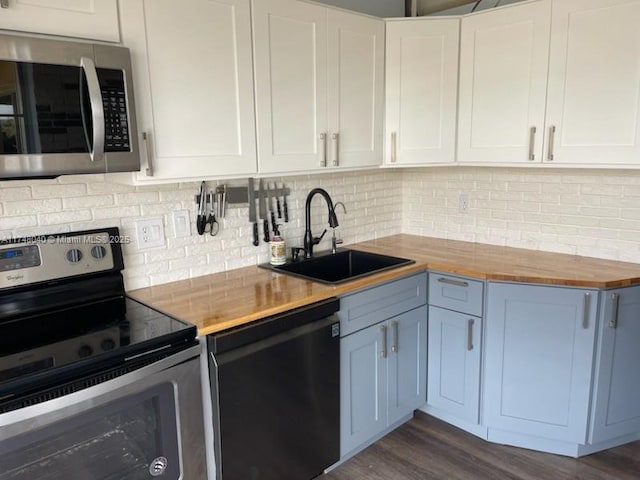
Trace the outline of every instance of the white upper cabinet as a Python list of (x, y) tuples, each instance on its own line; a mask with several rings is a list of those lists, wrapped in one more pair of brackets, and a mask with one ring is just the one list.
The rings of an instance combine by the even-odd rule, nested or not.
[(0, 28), (8, 30), (65, 36), (113, 42), (120, 42), (120, 36), (118, 17), (118, 0), (7, 0), (7, 6), (0, 9)]
[(640, 0), (563, 0), (553, 2), (548, 92), (545, 162), (569, 164), (640, 165)]
[(412, 164), (449, 163), (455, 161), (455, 145), (459, 35), (459, 19), (420, 18), (415, 20), (387, 21), (386, 93), (385, 164)]
[(289, 0), (253, 0), (255, 75), (259, 171), (266, 173), (308, 171), (340, 167), (355, 167), (380, 164), (381, 154), (382, 111), (383, 95), (382, 77), (384, 58), (384, 23), (380, 20), (330, 9), (317, 5)]
[(250, 174), (256, 172), (255, 125), (252, 72), (250, 0), (184, 0), (180, 2), (169, 0), (121, 0), (123, 42), (132, 52), (139, 130), (147, 141), (142, 141), (143, 171), (136, 180), (143, 182), (165, 181), (171, 179), (197, 179)]
[(328, 157), (329, 166), (357, 167), (380, 164), (382, 156), (382, 133), (384, 86), (383, 82), (384, 68), (384, 22), (371, 18), (330, 9), (328, 13), (328, 123), (328, 143), (331, 147)]
[(551, 2), (546, 0), (522, 5), (516, 5), (463, 17), (461, 25), (459, 114), (458, 121), (458, 162), (507, 163), (522, 163), (540, 161), (543, 149), (542, 136), (544, 127)]

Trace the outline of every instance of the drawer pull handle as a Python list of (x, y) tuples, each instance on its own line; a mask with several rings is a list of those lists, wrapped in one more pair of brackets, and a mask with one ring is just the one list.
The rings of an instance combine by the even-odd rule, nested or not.
[(467, 351), (472, 351), (474, 347), (473, 344), (473, 333), (474, 319), (470, 319), (468, 321)]
[(618, 315), (620, 295), (616, 293), (612, 293), (609, 297), (612, 302), (612, 315), (607, 325), (611, 328), (616, 329), (618, 325)]
[(549, 138), (548, 151), (548, 155), (547, 157), (549, 161), (553, 161), (555, 157), (554, 156), (554, 143), (556, 131), (556, 127), (555, 126), (551, 126), (550, 128), (549, 126)]
[(469, 283), (465, 281), (456, 280), (443, 277), (441, 277), (437, 279), (438, 282), (465, 288), (469, 286)]
[(320, 167), (326, 167), (327, 165), (327, 134), (323, 132), (319, 134), (319, 135), (321, 150), (321, 154)]
[(535, 159), (535, 137), (537, 129), (534, 125), (530, 130), (529, 147), (529, 161), (534, 161)]
[(142, 132), (143, 143), (145, 147), (145, 151), (147, 160), (147, 167), (145, 171), (145, 175), (150, 177), (154, 175), (154, 170), (153, 159), (151, 151), (150, 138), (150, 134), (147, 132)]
[(397, 353), (398, 351), (398, 339), (399, 335), (398, 328), (398, 321), (394, 321), (392, 322), (393, 332), (393, 342), (391, 348), (391, 352), (393, 353)]
[(386, 358), (387, 356), (387, 326), (383, 324), (380, 328), (382, 345), (382, 349), (380, 353), (380, 354), (382, 358)]
[(397, 159), (397, 133), (392, 131), (391, 136), (391, 163), (396, 163)]

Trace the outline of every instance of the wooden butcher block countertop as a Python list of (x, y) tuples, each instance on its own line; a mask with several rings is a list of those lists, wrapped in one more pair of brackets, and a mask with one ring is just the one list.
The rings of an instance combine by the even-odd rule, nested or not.
[(640, 283), (640, 264), (513, 248), (401, 234), (347, 246), (351, 248), (413, 259), (416, 263), (334, 286), (321, 284), (253, 266), (128, 292), (130, 296), (168, 314), (197, 325), (200, 336), (213, 333), (334, 296), (338, 296), (410, 274), (428, 269), (464, 275), (484, 279), (596, 288), (612, 288)]

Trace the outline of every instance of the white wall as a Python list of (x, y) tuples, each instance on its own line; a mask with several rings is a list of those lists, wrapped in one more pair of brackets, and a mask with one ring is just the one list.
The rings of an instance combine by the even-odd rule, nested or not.
[[(640, 263), (640, 171), (554, 169), (477, 168), (456, 168), (411, 169), (403, 172), (403, 231), (408, 233), (477, 242), (613, 259)], [(468, 214), (459, 213), (459, 193), (468, 193), (470, 206)]]
[[(269, 258), (268, 246), (262, 243), (257, 248), (252, 245), (251, 226), (248, 221), (248, 205), (230, 205), (219, 234), (215, 237), (197, 235), (195, 228), (196, 207), (192, 197), (198, 193), (199, 183), (135, 187), (111, 182), (106, 175), (63, 176), (55, 180), (0, 181), (0, 239), (112, 226), (121, 227), (121, 233), (130, 237), (132, 241), (124, 246), (126, 288), (131, 289), (267, 262)], [(337, 233), (347, 244), (397, 233), (401, 226), (401, 176), (396, 172), (375, 170), (368, 172), (285, 177), (286, 185), (292, 192), (288, 200), (291, 222), (283, 225), (282, 232), (289, 247), (302, 245), (304, 230), (304, 203), (308, 192), (315, 187), (325, 187), (335, 202), (343, 201), (347, 209), (347, 215), (338, 210), (339, 226)], [(142, 218), (163, 217), (167, 242), (163, 249), (138, 250), (134, 223)], [(192, 212), (192, 237), (175, 238), (173, 231), (172, 211), (187, 209)], [(319, 235), (327, 225), (327, 208), (320, 196), (316, 196), (312, 207), (313, 233)], [(317, 250), (328, 250), (331, 244), (331, 231), (327, 233)], [(229, 185), (246, 185), (246, 181), (229, 182)], [(281, 177), (267, 180), (282, 182)]]
[(320, 3), (323, 3), (375, 16), (382, 17), (404, 17), (405, 13), (405, 0), (316, 0)]

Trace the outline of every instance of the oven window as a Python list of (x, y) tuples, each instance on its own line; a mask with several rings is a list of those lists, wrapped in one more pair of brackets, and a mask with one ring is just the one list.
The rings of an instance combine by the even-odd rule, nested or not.
[(137, 394), (125, 397), (47, 426), (0, 442), (0, 480), (146, 480), (158, 476), (164, 480), (174, 480), (180, 478), (180, 466), (174, 390), (172, 384), (166, 383)]

